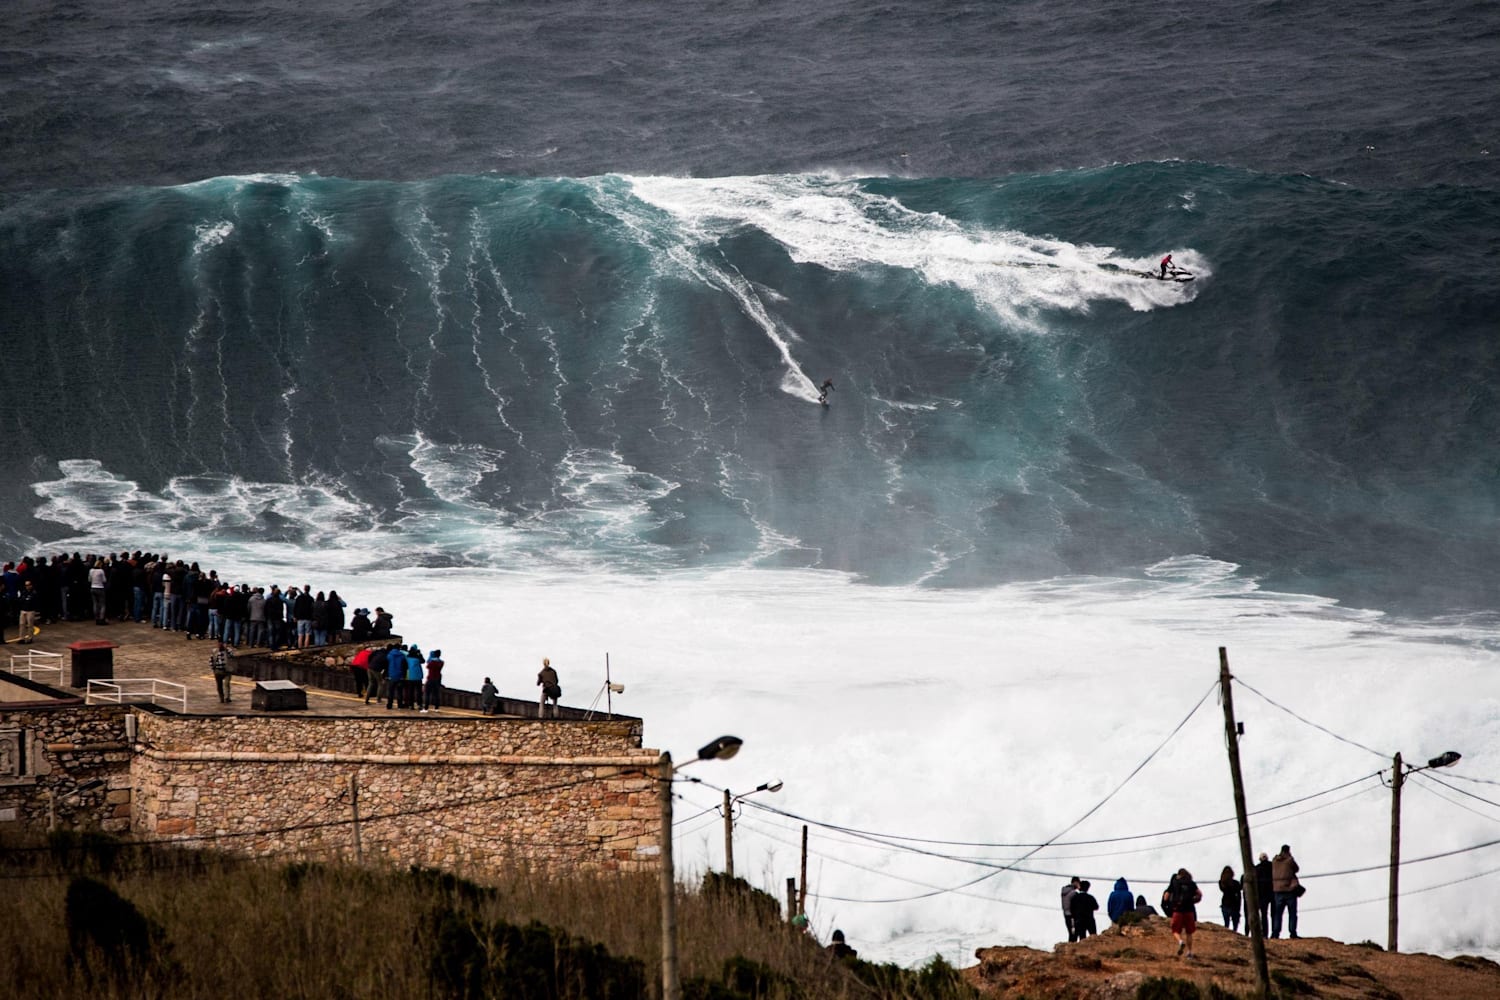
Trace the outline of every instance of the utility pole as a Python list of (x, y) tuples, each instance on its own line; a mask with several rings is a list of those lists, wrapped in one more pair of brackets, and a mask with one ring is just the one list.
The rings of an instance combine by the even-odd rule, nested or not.
[(1388, 912), (1388, 952), (1395, 953), (1398, 949), (1398, 896), (1399, 892), (1401, 791), (1404, 780), (1402, 754), (1398, 752), (1394, 755), (1391, 784), (1393, 794), (1391, 820)]
[(726, 788), (723, 793), (724, 834), (725, 840), (725, 865), (727, 878), (732, 881), (734, 877), (733, 838), (733, 826), (731, 792)]
[(349, 780), (351, 798), (353, 843), (356, 857), (356, 863), (362, 865), (363, 859), (359, 807), (359, 791), (357, 774), (351, 773)]
[(802, 828), (799, 903), (798, 912), (806, 914), (806, 901), (808, 889), (807, 880), (808, 846), (808, 825), (804, 824)]
[(670, 753), (662, 752), (659, 763), (661, 830), (659, 891), (662, 916), (662, 964), (663, 1000), (681, 1000), (681, 989), (678, 973), (676, 946), (677, 942), (675, 912), (675, 876), (673, 860), (673, 817), (672, 786), (674, 770)]
[(1270, 983), (1264, 939), (1264, 929), (1261, 925), (1259, 891), (1255, 870), (1238, 749), (1238, 729), (1233, 712), (1231, 675), (1225, 647), (1219, 647), (1221, 699), (1224, 711), (1226, 740), (1231, 774), (1244, 879), (1243, 891), (1248, 902), (1247, 923), (1251, 938), (1253, 963), (1258, 994), (1262, 997), (1270, 997)]
[(1391, 785), (1393, 793), (1392, 805), (1388, 913), (1388, 951), (1395, 953), (1398, 949), (1398, 908), (1399, 890), (1401, 789), (1407, 776), (1426, 770), (1451, 767), (1463, 757), (1459, 752), (1450, 750), (1428, 760), (1425, 766), (1413, 767), (1404, 764), (1401, 753), (1394, 754)]

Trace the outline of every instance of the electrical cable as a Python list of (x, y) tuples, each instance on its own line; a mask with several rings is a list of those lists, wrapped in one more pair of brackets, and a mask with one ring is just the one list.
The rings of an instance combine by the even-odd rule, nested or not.
[(1236, 676), (1233, 680), (1268, 703), (1304, 723), (1340, 741), (1380, 757), (1385, 760), (1391, 760), (1394, 754), (1384, 754), (1349, 738), (1342, 736), (1280, 704)]
[[(1462, 854), (1494, 846), (1500, 843), (1499, 838), (1464, 847), (1411, 859), (1403, 859), (1400, 863), (1403, 868), (1410, 865)], [(1384, 870), (1388, 869), (1389, 863), (1384, 863), (1362, 867), (1303, 875), (1299, 873), (1299, 878), (1324, 878)]]
[(1488, 785), (1500, 786), (1500, 781), (1491, 779), (1479, 778), (1451, 772), (1449, 772), (1448, 777), (1459, 780)]
[[(839, 901), (854, 902), (906, 902), (949, 893), (975, 885), (1007, 870), (1019, 870), (1015, 866), (1079, 825), (1099, 810), (1132, 780), (1181, 730), (1219, 685), (1216, 680), (1204, 693), (1181, 720), (1155, 748), (1112, 790), (1086, 812), (1048, 841), (1036, 847), (1012, 864), (994, 866), (992, 870), (956, 886), (938, 888), (928, 892), (910, 896), (876, 900), (864, 900), (850, 899)], [(944, 857), (943, 855), (916, 848), (908, 848), (912, 852)], [(780, 810), (768, 810), (795, 818), (801, 818)], [(826, 824), (816, 823), (821, 828)]]
[(1424, 782), (1419, 782), (1415, 785), (1422, 791), (1454, 806), (1475, 815), (1492, 822), (1500, 822), (1500, 818), (1492, 816), (1440, 792)]
[(1448, 784), (1430, 773), (1424, 768), (1418, 772), (1414, 772), (1412, 776), (1420, 776), (1423, 780), (1432, 782), (1457, 793), (1500, 809), (1500, 803), (1491, 800)]
[[(1235, 823), (1236, 817), (1228, 817), (1155, 832), (1097, 839), (1069, 841), (1056, 840), (1041, 844), (1033, 842), (1022, 843), (958, 841), (883, 833), (824, 822), (813, 821), (797, 814), (778, 809), (763, 802), (746, 800), (745, 804), (751, 807), (777, 813), (799, 821), (810, 823), (858, 837), (878, 839), (884, 841), (901, 841), (958, 847), (1005, 848), (1039, 848), (1047, 846), (1090, 846), (1148, 839), (1204, 829), (1214, 826)], [(1259, 816), (1330, 794), (1377, 776), (1383, 772), (1372, 772), (1346, 782), (1271, 806), (1249, 811), (1246, 816)]]
[[(930, 883), (884, 871), (810, 848), (809, 854), (824, 860), (923, 888), (941, 888)], [(997, 902), (1021, 907), (1048, 910), (1054, 909), (1052, 905), (1006, 899), (956, 889), (953, 894), (988, 902)], [(799, 850), (801, 844), (773, 836), (758, 828), (754, 822), (747, 820), (748, 825), (759, 837)], [(835, 901), (846, 901), (839, 897), (808, 891), (810, 897)]]
[[(1035, 860), (1056, 861), (1099, 860), (1168, 850), (1233, 836), (1235, 832), (1231, 830), (1193, 839), (1101, 854), (1077, 855), (1034, 855)], [(904, 843), (863, 838), (852, 838), (833, 828), (826, 835), (829, 840), (855, 848), (893, 854), (912, 850)], [(1371, 785), (1329, 802), (1321, 803), (1310, 808), (1274, 818), (1262, 824), (1261, 828), (1302, 816), (1342, 803), (1374, 791), (1378, 786)], [(931, 856), (962, 862), (1000, 862), (1008, 859), (968, 855), (935, 853)], [(1304, 801), (1356, 783), (1350, 782), (1311, 796), (1307, 796), (1295, 801)], [(1372, 774), (1357, 780), (1365, 781), (1376, 775)]]
[[(1399, 899), (1428, 892), (1499, 873), (1500, 867), (1472, 874), (1448, 881), (1412, 890), (1403, 890), (1397, 893)], [(1304, 913), (1340, 909), (1377, 902), (1389, 902), (1389, 894), (1354, 901), (1315, 907), (1303, 907), (1298, 909)]]

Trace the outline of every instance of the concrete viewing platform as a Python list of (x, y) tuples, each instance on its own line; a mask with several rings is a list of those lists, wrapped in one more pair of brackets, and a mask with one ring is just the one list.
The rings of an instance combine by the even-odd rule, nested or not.
[[(175, 697), (156, 702), (166, 709), (204, 715), (265, 715), (251, 706), (256, 680), (239, 674), (250, 668), (273, 667), (280, 659), (322, 664), (325, 658), (348, 658), (364, 644), (347, 643), (272, 655), (268, 649), (235, 649), (231, 703), (220, 703), (209, 660), (218, 645), (212, 639), (187, 639), (183, 632), (170, 632), (133, 622), (115, 622), (102, 626), (87, 622), (58, 622), (44, 626), (31, 644), (20, 644), (10, 628), (0, 655), (0, 670), (11, 671), (13, 657), (20, 663), (29, 651), (59, 654), (59, 658), (45, 657), (45, 662), (61, 667), (61, 676), (54, 670), (36, 671), (30, 679), (84, 698), (86, 687), (71, 688), (72, 644), (104, 640), (117, 644), (113, 651), (113, 675), (116, 680), (156, 679), (184, 686), (186, 707)], [(307, 710), (276, 711), (277, 715), (339, 717), (384, 717), (410, 716), (413, 720), (467, 718), (486, 718), (477, 710), (448, 706), (422, 714), (415, 709), (386, 708), (383, 701), (366, 703), (355, 693), (302, 683), (307, 699)], [(489, 717), (535, 718), (535, 703), (502, 697), (501, 714)], [(562, 708), (561, 718), (581, 717), (579, 710)], [(137, 703), (149, 699), (126, 698)], [(340, 674), (347, 668), (333, 666)]]

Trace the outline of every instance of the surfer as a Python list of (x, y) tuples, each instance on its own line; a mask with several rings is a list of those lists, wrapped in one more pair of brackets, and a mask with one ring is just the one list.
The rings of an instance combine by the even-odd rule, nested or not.
[(818, 402), (824, 406), (828, 406), (828, 393), (834, 389), (834, 384), (832, 378), (826, 378), (819, 388), (819, 393)]
[(1168, 273), (1169, 269), (1173, 269), (1172, 258), (1172, 254), (1169, 253), (1160, 260), (1160, 278), (1165, 279)]

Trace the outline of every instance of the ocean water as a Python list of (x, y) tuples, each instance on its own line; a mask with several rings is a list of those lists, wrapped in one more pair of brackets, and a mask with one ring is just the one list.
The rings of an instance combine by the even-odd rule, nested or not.
[[(0, 540), (7, 551), (139, 547), (202, 557), (233, 577), (328, 587), (395, 611), (399, 631), (444, 652), (458, 683), (525, 695), (543, 654), (560, 667), (567, 703), (589, 704), (609, 667), (652, 744), (684, 757), (722, 731), (747, 740), (739, 758), (684, 770), (678, 834), (689, 874), (723, 863), (718, 794), (781, 777), (785, 790), (745, 800), (737, 821), (736, 869), (779, 896), (811, 821), (811, 917), (823, 935), (838, 925), (867, 958), (967, 960), (976, 946), (1057, 941), (1057, 890), (1071, 873), (1090, 878), (1101, 901), (1119, 875), (1152, 898), (1180, 865), (1208, 884), (1238, 858), (1215, 683), (1220, 645), (1246, 687), (1235, 692), (1257, 852), (1291, 842), (1308, 878), (1301, 933), (1383, 941), (1389, 755), (1465, 754), (1457, 769), (1414, 777), (1405, 796), (1404, 857), (1403, 883), (1403, 946), (1447, 953), (1500, 951), (1500, 922), (1486, 902), (1500, 868), (1497, 479), (1500, 202), (1494, 148), (1500, 13), (1493, 5), (1268, 3), (1188, 13), (1111, 5), (725, 4), (297, 5), (267, 2), (237, 9), (18, 3), (4, 13), (0, 171), (0, 424), (12, 471), (0, 483)], [(1138, 276), (1169, 250), (1197, 280), (1167, 284)]]

